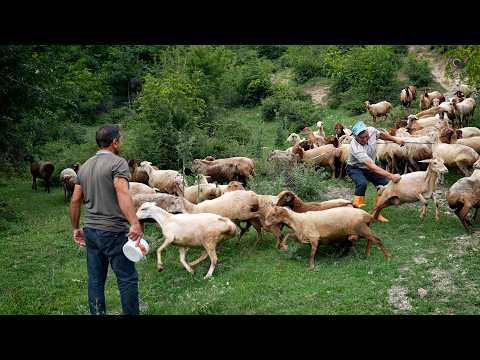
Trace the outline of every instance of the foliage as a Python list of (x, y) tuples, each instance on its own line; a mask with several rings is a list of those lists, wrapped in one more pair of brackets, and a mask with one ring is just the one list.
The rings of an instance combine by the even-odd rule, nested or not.
[(288, 47), (287, 46), (279, 45), (259, 45), (257, 48), (257, 52), (259, 57), (264, 57), (273, 60), (278, 58), (287, 51)]
[(418, 87), (425, 87), (431, 83), (433, 79), (429, 68), (426, 60), (417, 60), (413, 54), (411, 54), (406, 58), (405, 71), (411, 84), (415, 84)]
[[(459, 75), (462, 81), (471, 85), (476, 88), (478, 88), (480, 83), (480, 46), (476, 45), (470, 45), (466, 46), (459, 46), (449, 50), (444, 54), (445, 58), (450, 59), (447, 66), (447, 72), (451, 75), (455, 73)], [(458, 59), (462, 61), (466, 61), (465, 67), (461, 69), (456, 68), (453, 64), (453, 59)]]

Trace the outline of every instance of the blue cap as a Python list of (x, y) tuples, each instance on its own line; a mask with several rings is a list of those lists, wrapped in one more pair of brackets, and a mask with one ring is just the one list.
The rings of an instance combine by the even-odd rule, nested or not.
[(364, 122), (360, 121), (356, 123), (355, 123), (352, 128), (352, 133), (356, 136), (362, 132), (363, 131), (367, 129), (367, 127)]

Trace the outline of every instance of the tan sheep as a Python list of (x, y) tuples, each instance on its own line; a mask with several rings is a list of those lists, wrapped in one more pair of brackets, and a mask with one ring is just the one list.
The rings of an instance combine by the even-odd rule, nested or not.
[(374, 104), (370, 104), (370, 102), (369, 101), (365, 101), (365, 105), (367, 110), (371, 115), (373, 119), (374, 123), (375, 122), (377, 117), (381, 117), (384, 116), (386, 121), (389, 112), (391, 112), (393, 108), (392, 104), (387, 101), (382, 101), (378, 103)]
[[(450, 188), (446, 193), (446, 197), (450, 208), (455, 211), (455, 213), (466, 230), (470, 231), (477, 217), (478, 209), (480, 206), (480, 161), (477, 161), (474, 165), (474, 173), (469, 177), (465, 177), (459, 180), (454, 184)], [(476, 208), (471, 222), (467, 217), (472, 208)]]
[(435, 218), (438, 223), (440, 215), (437, 201), (435, 197), (435, 191), (437, 180), (441, 173), (445, 173), (449, 171), (445, 166), (442, 159), (436, 158), (425, 160), (420, 161), (424, 163), (430, 163), (426, 171), (418, 171), (403, 175), (398, 183), (389, 182), (386, 186), (381, 186), (377, 193), (376, 203), (371, 211), (372, 216), (377, 219), (382, 209), (392, 204), (399, 205), (405, 203), (409, 203), (418, 201), (422, 202), (423, 206), (421, 210), (421, 217), (425, 217), (428, 203), (427, 199), (432, 198), (436, 207)]
[[(370, 255), (371, 247), (372, 243), (377, 244), (384, 253), (385, 258), (389, 258), (388, 251), (383, 245), (380, 239), (373, 233), (369, 227), (372, 217), (366, 212), (360, 209), (348, 207), (334, 208), (321, 211), (310, 211), (303, 213), (297, 213), (285, 207), (274, 206), (270, 209), (266, 216), (266, 226), (283, 223), (290, 227), (293, 231), (293, 233), (300, 242), (310, 244), (311, 248), (309, 263), (310, 268), (314, 269), (316, 252), (319, 244), (328, 244), (347, 241), (352, 242), (364, 237), (368, 240), (366, 254)], [(290, 234), (288, 233), (282, 241), (282, 247), (286, 248), (287, 239)]]
[(476, 136), (480, 136), (480, 129), (476, 127), (465, 127), (458, 129), (461, 133), (461, 138), (463, 138), (463, 139)]
[[(153, 218), (160, 226), (165, 239), (161, 246), (157, 249), (157, 271), (163, 271), (163, 265), (161, 257), (161, 253), (165, 248), (171, 244), (178, 246), (180, 255), (180, 261), (187, 271), (193, 274), (194, 272), (193, 267), (209, 257), (211, 262), (210, 267), (204, 279), (210, 278), (212, 275), (217, 263), (217, 259), (216, 248), (219, 243), (234, 236), (237, 231), (236, 225), (229, 219), (218, 215), (206, 213), (198, 214), (171, 214), (167, 212), (153, 203), (145, 203), (137, 210), (137, 217), (140, 219)], [(188, 264), (186, 258), (187, 250), (192, 247), (202, 247), (206, 250), (198, 259)]]
[(183, 195), (183, 192), (187, 185), (182, 175), (178, 171), (170, 170), (155, 170), (148, 161), (143, 161), (140, 165), (141, 168), (146, 171), (149, 177), (149, 181), (148, 185), (153, 188), (157, 188), (161, 192), (165, 192), (169, 194), (179, 195)]
[(332, 179), (335, 179), (335, 159), (339, 157), (338, 149), (334, 145), (330, 144), (329, 145), (325, 145), (306, 151), (301, 148), (298, 145), (294, 147), (293, 152), (294, 154), (298, 154), (300, 159), (307, 164), (316, 166), (325, 167), (329, 167), (331, 171), (331, 175)]
[(437, 98), (441, 101), (439, 102), (441, 103), (445, 101), (445, 97), (438, 91), (428, 92), (426, 89), (425, 92), (420, 99), (420, 108), (421, 110), (425, 110), (429, 109), (432, 105), (433, 98)]

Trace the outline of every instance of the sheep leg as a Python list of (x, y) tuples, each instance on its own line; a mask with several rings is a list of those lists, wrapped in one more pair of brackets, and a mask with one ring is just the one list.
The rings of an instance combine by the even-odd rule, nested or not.
[(439, 204), (436, 198), (434, 193), (432, 191), (432, 195), (431, 195), (433, 202), (435, 206), (435, 221), (438, 223), (440, 221), (440, 217)]
[(280, 244), (280, 249), (284, 251), (287, 251), (288, 249), (288, 245), (287, 241), (290, 235), (294, 233), (292, 232), (287, 232), (284, 237)]
[(309, 261), (309, 265), (310, 269), (314, 269), (315, 263), (315, 257), (317, 250), (318, 244), (318, 240), (312, 240), (314, 241), (310, 241), (311, 245), (311, 249)]
[(161, 252), (168, 246), (173, 242), (174, 238), (170, 239), (166, 237), (163, 243), (157, 250), (157, 269), (159, 272), (163, 270), (164, 269), (161, 258)]
[(189, 273), (194, 274), (194, 270), (190, 267), (186, 260), (186, 254), (188, 250), (188, 248), (183, 247), (179, 247), (180, 261), (185, 268)]
[(256, 236), (256, 241), (254, 246), (256, 247), (261, 239), (263, 241), (262, 227), (260, 222), (258, 219), (254, 218), (250, 220), (250, 222), (254, 227), (257, 233)]
[(465, 176), (466, 177), (470, 176), (471, 174), (466, 165), (462, 163), (457, 163), (458, 168), (460, 169)]
[(35, 190), (37, 190), (37, 186), (36, 177), (33, 177), (32, 185), (32, 189)]
[(271, 231), (274, 235), (276, 240), (276, 248), (279, 248), (280, 246), (281, 240), (281, 229), (279, 224), (276, 224), (271, 227)]
[(420, 217), (422, 218), (426, 216), (427, 209), (428, 203), (428, 201), (424, 198), (422, 194), (419, 193), (416, 195), (418, 200), (423, 204), (421, 211), (421, 213)]
[(471, 209), (470, 206), (467, 205), (462, 208), (463, 209), (458, 210), (455, 212), (459, 219), (462, 224), (467, 231), (470, 231), (472, 226), (472, 222), (468, 221), (467, 217), (470, 210)]
[(476, 207), (475, 210), (472, 220), (473, 223), (475, 223), (477, 219), (477, 217), (478, 209), (480, 208)]
[(207, 273), (204, 278), (205, 279), (207, 279), (211, 277), (216, 266), (217, 262), (217, 257), (215, 248), (215, 244), (211, 245), (207, 245), (206, 250), (211, 261), (210, 267)]
[(240, 221), (238, 225), (238, 226), (240, 229), (241, 230), (236, 244), (239, 245), (240, 243), (240, 241), (245, 232), (247, 232), (251, 226), (252, 224), (248, 221), (247, 220), (245, 228), (242, 228), (240, 225)]
[[(372, 242), (376, 244), (379, 247), (383, 253), (386, 260), (387, 258), (387, 261), (390, 257), (390, 255), (388, 251), (383, 244), (379, 238), (373, 235), (369, 235), (367, 238), (369, 242), (368, 241), (367, 248), (369, 243), (370, 245), (370, 247)], [(370, 254), (370, 252), (368, 252), (367, 256), (371, 255)]]
[(200, 257), (193, 261), (188, 264), (191, 267), (193, 267), (197, 265), (201, 262), (208, 258), (208, 254), (207, 251), (204, 251), (200, 256)]

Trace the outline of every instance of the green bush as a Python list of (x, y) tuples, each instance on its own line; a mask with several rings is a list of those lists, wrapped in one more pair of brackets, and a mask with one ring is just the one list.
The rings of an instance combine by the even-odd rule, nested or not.
[(265, 57), (271, 60), (277, 59), (287, 51), (287, 46), (279, 45), (259, 45), (257, 48), (257, 52), (260, 57)]
[(409, 55), (406, 60), (405, 71), (408, 77), (410, 82), (418, 87), (424, 87), (430, 84), (433, 80), (428, 64), (426, 60), (417, 60), (414, 55)]

